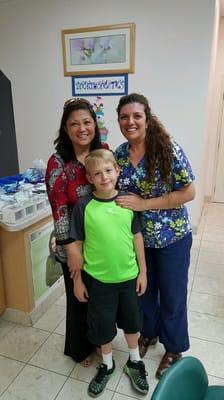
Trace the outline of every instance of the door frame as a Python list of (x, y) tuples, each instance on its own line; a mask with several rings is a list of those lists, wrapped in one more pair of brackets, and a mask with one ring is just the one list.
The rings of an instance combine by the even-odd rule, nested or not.
[(222, 122), (224, 118), (224, 75), (222, 76), (221, 85), (220, 95), (219, 108), (218, 116), (217, 129), (216, 142), (215, 149), (214, 166), (213, 173), (213, 177), (212, 194), (211, 199), (214, 203), (215, 201), (215, 193), (216, 185), (217, 173), (218, 165), (219, 147), (221, 139), (221, 133)]

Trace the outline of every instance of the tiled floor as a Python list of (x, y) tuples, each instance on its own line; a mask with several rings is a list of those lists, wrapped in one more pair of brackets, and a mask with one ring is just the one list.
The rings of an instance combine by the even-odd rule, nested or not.
[[(65, 299), (63, 295), (49, 311), (32, 327), (26, 327), (7, 322), (0, 319), (0, 400), (75, 400), (88, 399), (87, 390), (88, 383), (95, 372), (95, 367), (98, 360), (96, 356), (94, 365), (87, 369), (82, 367), (63, 355), (64, 332)], [(194, 236), (194, 240), (189, 280), (189, 296), (188, 300), (189, 318), (189, 328), (191, 340), (191, 350), (184, 354), (193, 354), (202, 361), (209, 375), (210, 383), (224, 385), (224, 204), (217, 204), (211, 203), (205, 205), (202, 219), (198, 234)], [(107, 389), (100, 398), (104, 400), (125, 400), (143, 397), (137, 395), (130, 386), (129, 380), (122, 372), (122, 367), (127, 358), (127, 348), (120, 331), (114, 342), (114, 352), (116, 363), (116, 372), (109, 382)], [(162, 345), (158, 345), (149, 351), (145, 359), (146, 367), (149, 373), (150, 393), (144, 398), (149, 399), (156, 384), (154, 374), (159, 361), (163, 353)]]

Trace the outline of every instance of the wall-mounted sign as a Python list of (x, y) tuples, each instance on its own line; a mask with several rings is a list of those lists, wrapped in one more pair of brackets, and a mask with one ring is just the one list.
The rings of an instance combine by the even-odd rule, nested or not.
[(108, 95), (124, 95), (128, 94), (128, 74), (114, 74), (112, 75), (78, 76), (72, 76), (72, 96), (94, 96), (99, 95), (103, 96)]

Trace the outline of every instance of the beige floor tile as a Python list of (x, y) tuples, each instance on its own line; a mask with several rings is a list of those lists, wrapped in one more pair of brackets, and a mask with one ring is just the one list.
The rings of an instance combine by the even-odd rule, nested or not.
[[(190, 311), (188, 312), (189, 328), (190, 336), (207, 341), (211, 341), (219, 343), (224, 344), (224, 319), (222, 318), (215, 317), (211, 315)], [(224, 353), (224, 346), (223, 347), (223, 355)]]
[(200, 237), (201, 239), (202, 235), (203, 235), (205, 222), (201, 222), (197, 228), (197, 233), (194, 235), (197, 236), (198, 238)]
[(222, 203), (213, 202), (209, 202), (207, 203), (206, 203), (209, 210), (209, 212), (210, 214), (213, 210), (217, 212), (220, 212), (220, 210), (223, 210), (224, 213), (224, 204)]
[(65, 292), (55, 303), (56, 305), (66, 307), (66, 297)]
[(64, 350), (64, 337), (60, 335), (56, 334), (52, 334), (40, 348), (36, 353), (31, 359), (28, 363), (57, 373), (63, 374), (68, 376), (71, 372), (75, 365), (75, 363), (70, 357), (64, 356), (63, 352)]
[(206, 240), (206, 236), (212, 234), (222, 235), (224, 230), (223, 226), (221, 225), (214, 225), (208, 224), (208, 225), (206, 224), (204, 228), (203, 236)]
[(224, 257), (223, 253), (212, 251), (203, 251), (201, 250), (198, 257), (198, 263), (202, 263), (204, 262), (214, 264), (224, 264)]
[(223, 230), (219, 233), (205, 232), (203, 235), (203, 241), (208, 241), (215, 242), (219, 243), (220, 246), (224, 246), (224, 239)]
[(209, 215), (209, 212), (206, 217), (206, 225), (211, 225), (224, 226), (224, 217), (223, 213), (221, 216), (218, 212), (218, 214)]
[(189, 272), (191, 273), (188, 274), (188, 295), (190, 294), (192, 289), (194, 278), (194, 273)]
[(27, 365), (3, 395), (2, 394), (1, 400), (53, 400), (59, 391), (62, 387), (67, 377), (60, 375), (44, 370), (31, 366)]
[(197, 227), (196, 236), (203, 234), (204, 230), (204, 226), (206, 222), (206, 212), (204, 212), (203, 214), (202, 212), (201, 218)]
[(209, 383), (209, 385), (213, 385), (224, 386), (224, 378), (222, 379), (215, 377), (211, 375), (208, 375)]
[(0, 356), (0, 396), (4, 390), (11, 384), (14, 379), (18, 374), (24, 367), (25, 364), (5, 357)]
[(196, 260), (191, 260), (189, 268), (189, 273), (194, 274), (196, 270), (197, 262)]
[(224, 276), (222, 279), (218, 279), (213, 277), (209, 277), (201, 275), (195, 275), (192, 290), (199, 293), (205, 293), (213, 295), (222, 296), (224, 296)]
[(199, 293), (192, 291), (188, 307), (190, 311), (196, 311), (200, 313), (203, 313), (222, 318), (224, 318), (224, 297), (211, 295), (207, 294)]
[[(90, 398), (87, 392), (88, 388), (88, 383), (75, 380), (71, 378), (69, 378), (66, 382), (63, 388), (57, 397), (57, 400), (89, 400)], [(100, 397), (100, 400), (111, 400), (114, 393), (115, 392), (109, 391), (111, 390), (106, 389)]]
[(215, 252), (222, 253), (222, 254), (224, 258), (224, 245), (223, 241), (222, 243), (215, 241), (206, 240), (202, 239), (201, 244), (200, 250), (210, 252)]
[(224, 264), (216, 264), (214, 263), (212, 264), (208, 262), (204, 262), (198, 261), (198, 263), (196, 265), (196, 275), (201, 275), (213, 278), (224, 281)]
[(114, 398), (113, 396), (113, 400), (131, 400), (131, 399), (133, 400), (133, 397), (126, 396), (118, 393), (115, 393)]
[(193, 261), (197, 261), (199, 254), (199, 249), (191, 249), (191, 263)]
[(19, 361), (28, 361), (32, 355), (36, 352), (41, 345), (47, 338), (49, 335), (48, 333), (31, 327), (17, 326), (10, 332), (10, 334), (3, 338), (0, 342), (0, 355), (7, 356), (11, 358), (15, 359)]
[(220, 378), (224, 379), (224, 346), (221, 344), (195, 338), (191, 338), (191, 346), (189, 351), (184, 354), (187, 355), (191, 355), (197, 357), (201, 361), (205, 368), (208, 375), (211, 375)]
[(65, 334), (65, 325), (66, 323), (65, 318), (64, 318), (55, 329), (54, 332), (55, 333), (59, 334), (64, 336)]
[(12, 322), (6, 321), (0, 318), (0, 342), (1, 340), (4, 336), (8, 335), (11, 330), (16, 326), (16, 324)]
[(53, 305), (39, 320), (34, 326), (34, 327), (45, 330), (51, 332), (55, 330), (55, 329), (64, 318), (65, 316), (65, 311), (64, 307)]
[(199, 250), (200, 248), (201, 241), (201, 237), (197, 237), (193, 235), (192, 250)]

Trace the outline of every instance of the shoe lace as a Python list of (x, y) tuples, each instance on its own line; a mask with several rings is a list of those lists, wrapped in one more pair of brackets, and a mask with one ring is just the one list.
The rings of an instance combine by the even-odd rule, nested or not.
[(145, 379), (148, 375), (148, 373), (145, 369), (145, 366), (143, 362), (142, 361), (138, 361), (136, 364), (137, 369), (136, 367), (136, 369), (139, 371), (139, 375), (141, 379)]
[(96, 377), (95, 380), (97, 383), (101, 383), (105, 376), (107, 372), (107, 368), (105, 364), (101, 363), (97, 368), (98, 372)]

